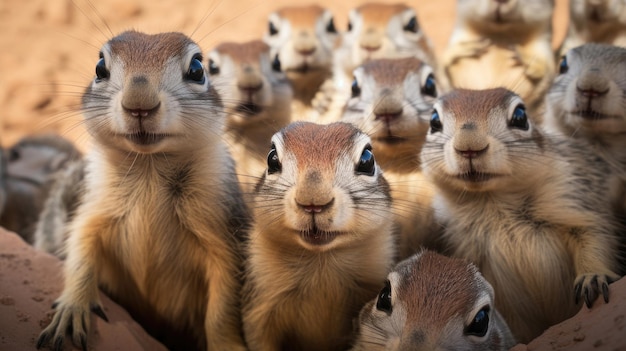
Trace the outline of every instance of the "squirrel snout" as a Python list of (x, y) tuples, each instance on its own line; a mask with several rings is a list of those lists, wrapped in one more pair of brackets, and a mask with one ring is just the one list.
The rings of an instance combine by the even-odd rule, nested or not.
[(489, 145), (488, 145), (484, 147), (484, 148), (476, 150), (470, 148), (462, 150), (460, 150), (455, 148), (456, 153), (465, 158), (471, 159), (479, 157), (487, 151), (489, 147)]

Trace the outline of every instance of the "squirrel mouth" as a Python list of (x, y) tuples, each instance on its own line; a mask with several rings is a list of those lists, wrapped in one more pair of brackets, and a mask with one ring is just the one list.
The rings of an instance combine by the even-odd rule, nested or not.
[(323, 231), (314, 226), (313, 228), (306, 230), (300, 231), (300, 237), (306, 242), (312, 245), (318, 246), (322, 246), (328, 244), (333, 241), (336, 237), (341, 234), (337, 232), (327, 231)]
[(591, 109), (588, 109), (584, 110), (579, 110), (573, 113), (576, 115), (584, 119), (589, 120), (601, 120), (613, 118), (613, 116), (608, 115), (595, 111)]
[(407, 139), (406, 138), (395, 136), (389, 135), (387, 136), (375, 138), (375, 140), (382, 143), (387, 144), (393, 145), (402, 143), (407, 141)]
[(126, 134), (126, 139), (138, 145), (150, 145), (155, 144), (159, 142), (164, 139), (168, 135), (162, 134), (152, 133), (143, 131), (139, 131), (134, 133)]
[(251, 102), (248, 102), (237, 105), (236, 110), (237, 112), (242, 113), (248, 115), (256, 115), (262, 112), (263, 111), (263, 107), (257, 104)]
[(459, 174), (458, 177), (460, 179), (467, 182), (476, 183), (486, 182), (495, 177), (497, 177), (497, 175), (488, 173), (481, 172), (474, 170), (470, 170), (470, 171), (463, 173)]

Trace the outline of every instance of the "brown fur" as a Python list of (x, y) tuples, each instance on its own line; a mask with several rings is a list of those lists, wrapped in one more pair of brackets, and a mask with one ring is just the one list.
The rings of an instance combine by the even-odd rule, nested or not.
[(219, 73), (212, 75), (213, 82), (224, 102), (226, 114), (226, 140), (236, 162), (236, 171), (243, 190), (250, 200), (253, 188), (265, 169), (267, 150), (271, 136), (291, 121), (291, 106), (293, 91), (283, 72), (278, 72), (272, 68), (269, 46), (261, 41), (256, 40), (242, 43), (222, 43), (208, 54), (209, 63), (219, 68)]
[(505, 2), (498, 2), (491, 0), (457, 0), (458, 13), (455, 27), (443, 56), (441, 78), (446, 80), (450, 88), (487, 89), (502, 87), (512, 90), (521, 95), (537, 122), (541, 122), (541, 114), (535, 113), (542, 110), (542, 102), (554, 76), (555, 66), (551, 44), (553, 0), (513, 0)]
[[(435, 202), (436, 217), (445, 226), (444, 239), (451, 255), (468, 259), (475, 263), (493, 287), (498, 299), (497, 306), (519, 341), (526, 342), (541, 334), (548, 327), (570, 317), (580, 309), (582, 299), (589, 306), (608, 289), (608, 284), (617, 278), (616, 223), (610, 216), (609, 204), (604, 195), (608, 186), (605, 180), (609, 165), (592, 156), (586, 146), (558, 136), (540, 137), (544, 131), (529, 121), (527, 129), (510, 126), (515, 107), (523, 103), (518, 95), (503, 89), (481, 91), (461, 90), (442, 97), (436, 106), (443, 130), (429, 133), (421, 155), (424, 172), (438, 187)], [(483, 150), (472, 157), (462, 156), (461, 151)]]
[[(387, 213), (389, 205), (389, 189), (378, 168), (373, 176), (355, 174), (355, 163), (368, 141), (367, 137), (348, 124), (339, 123), (322, 125), (301, 122), (288, 126), (272, 138), (282, 167), (280, 172), (266, 174), (257, 187), (255, 222), (250, 237), (249, 254), (243, 313), (246, 340), (251, 350), (344, 350), (351, 341), (352, 321), (363, 304), (375, 294), (390, 266), (394, 254), (390, 220)], [(313, 216), (305, 210), (306, 206), (319, 206), (319, 211)], [(322, 242), (316, 244), (306, 237), (318, 237)]]
[[(95, 140), (93, 148), (87, 156), (85, 196), (70, 227), (64, 289), (58, 300), (53, 320), (40, 336), (38, 347), (51, 341), (55, 346), (63, 344), (68, 330), (72, 331), (71, 339), (76, 346), (86, 345), (90, 322), (89, 311), (99, 306), (98, 290), (99, 286), (125, 307), (152, 334), (172, 349), (217, 349), (244, 350), (238, 308), (240, 258), (237, 239), (245, 230), (247, 214), (235, 176), (232, 160), (219, 136), (224, 117), (220, 99), (205, 79), (202, 83), (182, 80), (193, 57), (199, 57), (200, 48), (182, 33), (147, 34), (126, 31), (103, 46), (102, 57), (111, 73), (109, 78), (96, 78), (83, 96), (83, 107), (88, 130)], [(101, 115), (102, 106), (114, 106), (109, 85), (121, 90), (122, 107), (107, 110), (120, 111)]]
[(314, 26), (317, 19), (326, 10), (318, 5), (309, 5), (300, 7), (292, 6), (283, 7), (277, 11), (280, 16), (283, 17), (289, 18), (291, 23), (294, 28), (298, 29), (303, 27), (306, 28), (310, 28)]
[(329, 84), (332, 74), (331, 70), (333, 51), (337, 44), (338, 32), (327, 29), (334, 20), (330, 11), (317, 5), (305, 5), (303, 6), (289, 6), (281, 8), (269, 15), (269, 23), (280, 32), (278, 35), (267, 32), (263, 38), (271, 47), (271, 58), (278, 57), (282, 64), (282, 68), (292, 85), (294, 91), (292, 106), (294, 120), (306, 120), (315, 121), (327, 108), (326, 103), (333, 91)]
[(354, 71), (356, 83), (360, 87), (361, 93), (351, 98), (345, 105), (341, 121), (353, 123), (370, 135), (376, 158), (390, 184), (392, 191), (394, 217), (399, 226), (400, 232), (399, 248), (400, 258), (405, 258), (416, 252), (422, 245), (435, 246), (438, 229), (433, 223), (431, 205), (434, 189), (421, 173), (419, 156), (429, 125), (429, 120), (436, 94), (440, 89), (433, 79), (436, 92), (422, 93), (422, 89), (433, 69), (415, 57), (394, 59), (379, 59), (366, 62)]
[[(465, 260), (446, 257), (430, 251), (422, 251), (399, 263), (388, 275), (388, 284), (391, 306), (390, 311), (386, 310), (383, 304), (378, 309), (378, 303), (387, 299), (382, 290), (378, 297), (365, 305), (361, 311), (359, 336), (352, 351), (469, 350), (473, 351), (486, 350), (507, 350), (516, 343), (507, 325), (493, 305), (494, 301), (493, 289), (480, 273), (474, 265)], [(481, 337), (469, 335), (465, 331), (474, 321), (481, 311), (486, 312), (488, 320), (485, 335)]]

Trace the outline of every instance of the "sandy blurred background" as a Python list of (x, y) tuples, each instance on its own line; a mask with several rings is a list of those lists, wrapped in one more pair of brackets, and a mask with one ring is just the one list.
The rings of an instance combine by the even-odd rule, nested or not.
[[(69, 0), (0, 0), (0, 142), (5, 148), (27, 134), (55, 131), (77, 142), (83, 149), (88, 138), (81, 126), (81, 116), (78, 110), (80, 93), (93, 77), (100, 47), (107, 39), (124, 30), (134, 29), (150, 33), (165, 31), (181, 31), (191, 36), (206, 52), (221, 41), (242, 41), (260, 38), (267, 29), (267, 15), (279, 6), (311, 3), (311, 1), (287, 0), (181, 0), (174, 1), (156, 0), (107, 0), (103, 1)], [(406, 2), (416, 8), (421, 26), (434, 42), (438, 55), (443, 51), (453, 27), (455, 14), (455, 0), (414, 0)], [(346, 29), (347, 14), (350, 9), (364, 2), (363, 0), (322, 0), (316, 2), (334, 12), (337, 29)], [(562, 40), (567, 23), (567, 0), (556, 0), (554, 35), (555, 47)]]

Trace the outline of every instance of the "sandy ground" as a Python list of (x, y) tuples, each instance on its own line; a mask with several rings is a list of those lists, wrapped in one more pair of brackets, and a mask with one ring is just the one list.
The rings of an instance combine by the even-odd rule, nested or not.
[[(0, 119), (0, 144), (7, 147), (26, 134), (55, 131), (75, 141), (84, 149), (87, 137), (81, 125), (81, 117), (78, 111), (79, 97), (84, 88), (93, 77), (100, 46), (111, 36), (128, 29), (135, 29), (151, 33), (163, 31), (181, 31), (191, 36), (206, 52), (221, 41), (241, 41), (260, 38), (267, 29), (266, 15), (276, 8), (288, 4), (308, 4), (304, 1), (274, 0), (218, 0), (208, 1), (188, 0), (170, 1), (148, 0), (131, 1), (123, 0), (91, 1), (81, 0), (44, 0), (12, 1), (0, 1)], [(439, 54), (445, 46), (454, 24), (455, 0), (419, 1), (409, 2), (417, 9), (422, 28), (432, 39)], [(332, 10), (338, 28), (345, 29), (348, 10), (363, 2), (354, 0), (338, 1), (323, 0), (315, 2)], [(556, 0), (554, 43), (559, 43), (564, 34), (567, 19), (567, 0)]]

